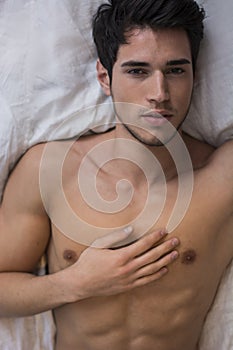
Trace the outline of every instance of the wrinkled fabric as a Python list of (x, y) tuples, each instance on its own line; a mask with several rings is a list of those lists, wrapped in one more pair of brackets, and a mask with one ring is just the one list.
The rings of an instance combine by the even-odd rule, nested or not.
[(217, 147), (221, 145), (228, 139), (233, 139), (233, 43), (233, 23), (231, 14), (233, 13), (233, 0), (224, 0), (224, 2), (217, 0), (199, 0), (198, 2), (204, 6), (206, 12), (205, 27), (205, 35), (201, 45), (200, 53), (198, 58), (197, 73), (194, 89), (193, 99), (188, 117), (184, 124), (184, 130), (194, 137), (203, 140), (212, 145)]
[(84, 109), (94, 105), (103, 103), (107, 100), (102, 93), (96, 78), (96, 52), (92, 42), (91, 25), (92, 14), (101, 2), (100, 0), (84, 1), (67, 0), (59, 1), (51, 0), (45, 1), (33, 0), (1, 0), (0, 5), (0, 101), (1, 105), (0, 114), (0, 195), (9, 171), (24, 152), (29, 148), (37, 143), (54, 139), (61, 139), (73, 137), (92, 127), (93, 122), (103, 124), (112, 117), (112, 111), (107, 107), (101, 109), (101, 114), (94, 111), (85, 114), (79, 113), (76, 122), (70, 116)]

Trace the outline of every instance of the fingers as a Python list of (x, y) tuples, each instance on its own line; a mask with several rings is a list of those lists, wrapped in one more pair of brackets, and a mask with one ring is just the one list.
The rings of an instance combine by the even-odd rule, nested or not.
[(116, 231), (109, 233), (104, 236), (97, 239), (91, 244), (91, 247), (98, 248), (111, 248), (115, 246), (121, 244), (119, 243), (123, 241), (133, 232), (133, 228), (130, 226), (128, 226), (123, 229), (118, 231)]
[(121, 249), (125, 250), (129, 256), (131, 258), (135, 258), (133, 257), (139, 256), (147, 251), (153, 246), (157, 243), (159, 243), (159, 241), (167, 235), (167, 232), (164, 230), (158, 230), (160, 231), (155, 231), (151, 233), (146, 235), (138, 240), (138, 241), (134, 243), (130, 246)]
[[(143, 268), (138, 269), (134, 275), (134, 278), (137, 279), (145, 276), (149, 276), (157, 273), (162, 270), (169, 264), (178, 258), (179, 255), (177, 251), (172, 251), (172, 252), (168, 254), (162, 258), (149, 264), (142, 267)], [(161, 271), (164, 272), (165, 274), (165, 271)]]
[(146, 285), (147, 284), (154, 282), (164, 276), (168, 271), (169, 270), (165, 267), (164, 267), (155, 273), (151, 275), (147, 275), (141, 278), (136, 279), (133, 283), (132, 283), (130, 288), (134, 288)]
[(162, 277), (167, 274), (168, 270), (167, 265), (168, 265), (172, 262), (178, 258), (179, 254), (177, 251), (173, 251), (156, 261), (150, 264), (146, 265), (139, 269), (133, 274), (130, 276), (132, 277), (131, 282), (131, 288), (134, 288), (146, 285), (147, 284), (154, 282)]
[[(178, 257), (178, 253), (175, 249), (180, 243), (177, 238), (173, 238), (163, 241), (167, 234), (165, 230), (158, 230), (160, 231), (155, 231), (139, 239), (137, 242), (133, 243), (129, 246), (121, 248), (115, 251), (112, 260), (115, 259), (116, 265), (120, 268), (121, 278), (128, 280), (129, 284), (135, 286), (143, 285), (152, 281), (154, 281), (162, 277), (168, 270), (166, 266), (172, 263)], [(127, 239), (133, 231), (132, 227), (126, 227), (125, 229), (108, 234), (94, 241), (91, 247), (98, 248), (111, 248), (118, 243)]]
[[(177, 259), (179, 255), (175, 248), (181, 243), (177, 238), (172, 238), (155, 246), (152, 243), (152, 247), (139, 255), (130, 260), (125, 266), (125, 272), (128, 276), (129, 282), (135, 285), (142, 285), (146, 283), (150, 283), (150, 281), (154, 281), (158, 279), (168, 272), (167, 266)], [(147, 239), (146, 245), (142, 244), (144, 248), (148, 248), (149, 243), (151, 246), (152, 241)], [(156, 241), (159, 242), (159, 240), (157, 241), (158, 236), (156, 232), (155, 233)], [(140, 250), (136, 249), (137, 253)], [(164, 236), (164, 233), (161, 235)]]
[(171, 262), (173, 260), (169, 260), (169, 256), (175, 258), (173, 259), (177, 258), (177, 254), (173, 251), (173, 255), (165, 256), (167, 254), (173, 250), (179, 245), (180, 241), (176, 238), (172, 238), (162, 243), (157, 246), (152, 248), (139, 256), (135, 258), (133, 262), (135, 269), (138, 269), (146, 265), (153, 263), (158, 260), (162, 261), (163, 265), (162, 264), (159, 268), (166, 265), (166, 264)]

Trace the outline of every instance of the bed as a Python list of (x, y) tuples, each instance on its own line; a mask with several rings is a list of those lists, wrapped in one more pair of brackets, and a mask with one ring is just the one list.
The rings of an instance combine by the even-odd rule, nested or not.
[[(101, 124), (110, 123), (108, 105), (98, 113), (87, 118), (85, 114), (79, 112), (93, 105), (107, 102), (100, 89), (96, 79), (95, 67), (96, 55), (91, 36), (91, 16), (102, 0), (65, 0), (61, 1), (49, 0), (45, 2), (37, 0), (1, 0), (0, 5), (0, 127), (0, 195), (1, 197), (9, 173), (17, 161), (27, 149), (38, 143), (54, 139), (71, 138), (93, 128), (93, 118)], [(202, 43), (197, 69), (197, 77), (195, 85), (192, 105), (184, 126), (186, 132), (217, 147), (233, 136), (233, 80), (231, 67), (233, 60), (233, 22), (231, 16), (233, 12), (233, 0), (225, 0), (224, 5), (218, 0), (199, 0), (204, 6), (207, 12), (205, 38)], [(55, 330), (51, 311), (31, 317), (0, 320), (0, 350), (52, 350)], [(200, 350), (233, 350), (233, 263), (225, 272), (213, 305), (207, 317), (201, 338)], [(76, 115), (78, 122), (73, 122)], [(65, 121), (62, 128), (59, 126)]]

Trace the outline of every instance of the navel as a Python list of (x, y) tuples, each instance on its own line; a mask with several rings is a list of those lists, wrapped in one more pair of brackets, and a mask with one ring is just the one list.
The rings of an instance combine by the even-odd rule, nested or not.
[(77, 261), (78, 259), (78, 257), (75, 251), (71, 250), (65, 250), (63, 254), (63, 258), (67, 261), (71, 263), (73, 263)]
[(193, 264), (195, 262), (197, 254), (196, 253), (194, 250), (191, 249), (186, 251), (181, 255), (181, 262), (184, 264)]

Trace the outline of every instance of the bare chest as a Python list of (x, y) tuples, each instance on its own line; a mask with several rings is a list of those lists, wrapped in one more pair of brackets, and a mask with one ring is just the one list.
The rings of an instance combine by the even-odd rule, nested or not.
[(178, 187), (177, 181), (173, 181), (166, 185), (165, 198), (162, 184), (149, 187), (143, 182), (132, 192), (132, 184), (125, 182), (120, 184), (115, 181), (108, 183), (100, 181), (94, 193), (86, 188), (80, 189), (73, 179), (66, 183), (62, 195), (53, 197), (50, 214), (53, 234), (52, 245), (56, 251), (57, 260), (61, 266), (74, 263), (85, 248), (93, 243), (97, 239), (107, 234), (123, 228), (128, 225), (133, 225), (134, 233), (129, 241), (123, 243), (131, 243), (154, 229), (171, 227), (170, 222), (176, 223), (169, 232), (171, 236), (178, 236), (181, 242), (179, 251), (180, 255), (176, 269), (179, 267), (185, 271), (202, 269), (205, 263), (212, 256), (212, 264), (219, 264), (219, 255), (223, 261), (219, 266), (223, 266), (229, 261), (233, 251), (232, 243), (233, 239), (233, 219), (227, 210), (227, 206), (212, 203), (203, 189), (196, 186), (187, 205), (187, 200), (183, 205), (181, 197), (179, 206), (177, 206)]
[[(233, 227), (233, 218), (228, 215), (224, 216), (224, 210), (211, 212), (202, 198), (194, 195), (194, 199), (180, 223), (170, 235), (179, 237), (181, 242), (179, 249), (179, 259), (169, 267), (169, 273), (159, 281), (118, 296), (85, 300), (74, 305), (64, 307), (56, 313), (57, 320), (62, 320), (65, 314), (74, 327), (72, 332), (79, 335), (79, 339), (83, 339), (89, 342), (93, 339), (93, 350), (96, 342), (95, 334), (103, 334), (103, 345), (108, 336), (112, 338), (109, 343), (113, 344), (114, 334), (118, 333), (116, 349), (120, 346), (119, 339), (128, 339), (133, 349), (141, 349), (143, 345), (148, 344), (148, 349), (157, 344), (163, 349), (172, 349), (174, 336), (180, 344), (180, 348), (184, 348), (192, 344), (194, 349), (205, 317), (213, 301), (221, 276), (232, 257)], [(116, 219), (115, 214), (111, 214), (111, 218), (105, 214), (101, 217), (91, 208), (79, 208), (82, 212), (86, 211), (86, 219), (90, 218), (95, 221), (94, 225), (88, 225), (88, 229), (79, 224), (80, 216), (76, 224), (74, 232), (82, 233), (81, 238), (85, 243), (80, 242), (80, 235), (74, 239), (53, 224), (53, 236), (49, 250), (49, 259), (51, 271), (59, 270), (76, 262), (86, 247), (86, 234), (90, 234), (91, 239), (98, 238), (104, 228), (104, 232), (129, 223), (138, 209), (131, 204), (126, 212)], [(150, 229), (166, 226), (174, 201), (170, 200), (167, 204), (160, 217)], [(139, 221), (136, 232), (144, 228), (145, 221)], [(79, 324), (82, 324), (82, 332), (79, 334)], [(73, 207), (73, 212), (76, 216), (78, 211)], [(153, 216), (153, 206), (150, 212)]]

